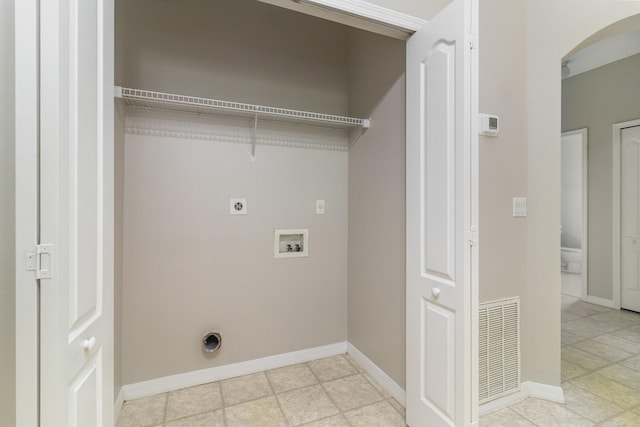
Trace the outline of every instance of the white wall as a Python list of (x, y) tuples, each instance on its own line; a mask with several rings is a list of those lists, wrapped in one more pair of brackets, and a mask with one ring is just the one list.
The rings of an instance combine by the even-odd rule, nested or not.
[(612, 124), (640, 118), (640, 84), (638, 84), (640, 73), (640, 55), (636, 55), (562, 81), (562, 131), (587, 127), (589, 132), (588, 168), (589, 172), (589, 228), (588, 232), (589, 246), (588, 266), (589, 276), (588, 294), (608, 300), (613, 300), (612, 277), (613, 273), (612, 256), (612, 137)]
[(15, 217), (14, 110), (14, 2), (10, 0), (3, 0), (0, 4), (0, 66), (0, 339), (2, 343), (0, 347), (0, 425), (10, 426), (15, 424), (15, 258)]
[(348, 300), (349, 342), (361, 351), (397, 383), (404, 387), (405, 381), (405, 125), (405, 43), (369, 33), (353, 30), (349, 36), (350, 112), (358, 116), (371, 117), (372, 126), (351, 149), (349, 156), (349, 296)]
[(640, 13), (640, 2), (593, 1), (586, 3), (581, 0), (527, 0), (526, 20), (527, 36), (526, 40), (527, 122), (528, 216), (527, 220), (526, 279), (525, 303), (522, 307), (522, 335), (528, 338), (522, 342), (523, 368), (523, 379), (560, 386), (560, 272), (558, 250), (560, 243), (560, 166), (561, 92), (560, 65), (563, 57), (586, 39), (605, 27), (621, 19)]

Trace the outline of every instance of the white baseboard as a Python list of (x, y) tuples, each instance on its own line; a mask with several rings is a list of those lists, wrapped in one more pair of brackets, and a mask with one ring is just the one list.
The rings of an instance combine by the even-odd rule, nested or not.
[(351, 355), (356, 362), (379, 384), (393, 397), (404, 406), (406, 403), (406, 397), (405, 390), (392, 379), (374, 363), (355, 347), (351, 343), (347, 343), (347, 353)]
[(483, 404), (479, 408), (479, 415), (483, 416), (495, 411), (511, 405), (521, 401), (529, 397), (526, 392), (521, 389), (511, 394), (504, 396)]
[(270, 356), (238, 363), (226, 365), (164, 377), (123, 386), (121, 391), (124, 401), (146, 397), (175, 390), (199, 385), (245, 375), (328, 357), (347, 353), (347, 342), (332, 344), (283, 354)]
[(620, 309), (615, 304), (613, 300), (611, 300), (594, 296), (587, 295), (583, 300), (586, 302), (606, 307), (616, 309)]
[(564, 395), (562, 387), (557, 386), (553, 386), (545, 384), (532, 382), (525, 382), (521, 384), (521, 390), (524, 390), (526, 392), (527, 396), (546, 400), (559, 403), (565, 403)]
[(479, 415), (483, 416), (495, 411), (511, 405), (530, 397), (532, 397), (559, 403), (564, 403), (565, 401), (563, 391), (561, 387), (532, 382), (523, 382), (520, 386), (520, 390), (513, 393), (480, 405), (479, 411)]
[(124, 395), (123, 388), (121, 387), (115, 400), (114, 405), (114, 423), (117, 423), (118, 418), (121, 410), (124, 403)]

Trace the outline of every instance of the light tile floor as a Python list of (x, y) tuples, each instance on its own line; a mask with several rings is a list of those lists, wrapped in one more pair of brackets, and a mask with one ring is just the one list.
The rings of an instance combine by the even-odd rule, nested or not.
[(591, 304), (570, 297), (562, 296), (562, 347), (561, 351), (562, 385), (566, 403), (561, 404), (530, 398), (482, 417), (480, 421), (480, 426), (503, 427), (528, 426), (584, 426), (633, 427), (640, 426), (640, 314), (615, 310)]
[(405, 427), (404, 408), (386, 392), (347, 354), (333, 357), (171, 392), (151, 397), (125, 402), (116, 426), (121, 427), (135, 426), (196, 427), (205, 426), (218, 427), (322, 426)]
[[(231, 427), (310, 426), (322, 427), (343, 426), (385, 427), (405, 426), (403, 407), (389, 395), (347, 354), (171, 392), (124, 403), (117, 426), (186, 427), (214, 426)], [(479, 425), (495, 427), (541, 426), (580, 426), (633, 427), (640, 426), (640, 314), (610, 309), (563, 297), (562, 312), (562, 382), (566, 403), (561, 404), (530, 398), (482, 417)]]

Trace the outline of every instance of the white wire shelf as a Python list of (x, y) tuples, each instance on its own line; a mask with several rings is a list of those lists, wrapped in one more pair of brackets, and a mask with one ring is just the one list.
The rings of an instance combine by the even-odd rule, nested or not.
[(229, 114), (252, 118), (263, 118), (293, 123), (304, 123), (319, 126), (344, 129), (355, 128), (367, 129), (370, 125), (369, 119), (364, 119), (328, 114), (250, 104), (166, 93), (121, 87), (116, 86), (116, 97), (122, 98), (127, 106), (152, 109), (185, 112), (199, 114)]

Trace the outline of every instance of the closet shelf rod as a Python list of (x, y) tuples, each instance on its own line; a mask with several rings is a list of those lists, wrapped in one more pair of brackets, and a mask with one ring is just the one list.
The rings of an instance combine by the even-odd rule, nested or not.
[(370, 126), (370, 120), (336, 115), (266, 106), (219, 100), (136, 89), (115, 86), (115, 96), (124, 99), (126, 105), (136, 107), (165, 109), (186, 112), (215, 114), (215, 112), (225, 112), (253, 117), (258, 116), (267, 116), (276, 118), (286, 121), (299, 122), (309, 122), (328, 127), (351, 128), (359, 127), (365, 129)]

